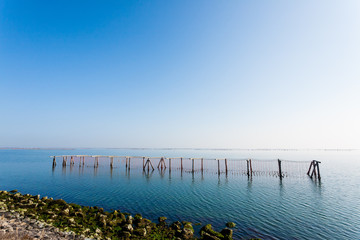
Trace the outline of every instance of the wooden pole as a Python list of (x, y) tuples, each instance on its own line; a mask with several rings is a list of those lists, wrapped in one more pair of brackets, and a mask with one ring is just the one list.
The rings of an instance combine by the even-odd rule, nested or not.
[(131, 158), (129, 156), (128, 161), (129, 164), (128, 165), (128, 170), (130, 170), (130, 165), (131, 167), (130, 162), (131, 164)]
[(201, 158), (201, 172), (203, 172), (203, 158)]
[(128, 167), (128, 158), (126, 156), (126, 170)]
[(313, 164), (313, 161), (311, 161), (307, 174), (308, 176), (310, 174), (311, 168)]
[(181, 158), (181, 173), (183, 170), (183, 158)]
[(317, 169), (318, 175), (318, 180), (322, 179), (321, 178), (320, 176), (319, 163), (321, 162), (317, 161), (316, 162)]
[(220, 175), (220, 164), (219, 159), (217, 160), (218, 164), (218, 175)]
[(192, 157), (192, 173), (194, 173), (194, 159)]
[(145, 157), (143, 157), (143, 170), (145, 170)]
[(114, 157), (110, 157), (110, 167), (113, 168), (113, 161)]
[(83, 167), (85, 163), (85, 156), (83, 156)]
[(250, 174), (249, 161), (249, 160), (250, 159), (246, 160), (247, 162), (247, 175), (249, 178)]
[(252, 176), (253, 173), (252, 168), (252, 161), (253, 160), (249, 159), (250, 165), (250, 175)]
[(149, 157), (147, 161), (148, 168), (148, 172), (149, 172), (149, 168), (150, 166), (149, 161), (150, 163)]
[(64, 155), (63, 158), (63, 162), (62, 166), (65, 167), (66, 167), (66, 159)]
[(228, 173), (228, 168), (227, 163), (227, 159), (225, 157), (225, 166), (226, 176)]
[(56, 165), (56, 156), (54, 156), (53, 159), (53, 167), (57, 166)]
[(169, 158), (169, 172), (171, 172), (171, 158)]
[(282, 179), (282, 172), (281, 165), (281, 161), (279, 158), (278, 160), (279, 174), (280, 179)]

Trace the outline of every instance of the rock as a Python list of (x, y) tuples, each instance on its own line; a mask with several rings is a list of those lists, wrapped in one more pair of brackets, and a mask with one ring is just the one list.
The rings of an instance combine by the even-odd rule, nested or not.
[(177, 230), (181, 230), (181, 224), (178, 220), (177, 222), (173, 222), (170, 226), (172, 229)]
[(237, 225), (233, 222), (227, 222), (226, 225), (228, 228), (233, 228)]
[(95, 233), (97, 234), (101, 234), (103, 232), (98, 228), (96, 228)]
[[(201, 228), (200, 233), (201, 236), (205, 236), (205, 235), (207, 236), (208, 235), (216, 237), (221, 239), (225, 237), (220, 233), (213, 230), (211, 224), (208, 224), (206, 225), (205, 226)], [(208, 234), (205, 234), (206, 233)]]
[(137, 236), (145, 237), (147, 232), (145, 228), (139, 228), (135, 230), (134, 229), (134, 234), (139, 235)]
[(65, 215), (69, 215), (69, 211), (70, 212), (68, 208), (65, 209), (61, 212)]
[(221, 233), (224, 237), (224, 240), (231, 240), (233, 235), (233, 230), (225, 228), (226, 229), (221, 230), (220, 234)]
[(159, 217), (158, 220), (160, 223), (163, 222), (165, 222), (167, 219), (167, 217)]
[(123, 235), (126, 239), (131, 237), (131, 233), (127, 231), (123, 231), (122, 233), (122, 237)]
[(123, 228), (127, 231), (132, 232), (133, 230), (133, 228), (131, 224), (125, 224)]

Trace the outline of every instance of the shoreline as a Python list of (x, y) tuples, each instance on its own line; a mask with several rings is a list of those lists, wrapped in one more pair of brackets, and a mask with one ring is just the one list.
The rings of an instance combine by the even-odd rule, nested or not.
[[(166, 221), (167, 217), (159, 217), (157, 224), (144, 218), (139, 213), (134, 216), (117, 210), (110, 212), (96, 206), (92, 207), (82, 206), (72, 203), (68, 203), (61, 199), (55, 199), (44, 197), (40, 199), (40, 195), (20, 194), (16, 189), (9, 192), (5, 191), (0, 191), (0, 226), (11, 226), (8, 228), (4, 227), (0, 228), (0, 234), (13, 234), (14, 230), (13, 223), (15, 222), (24, 227), (16, 230), (16, 234), (28, 235), (33, 237), (24, 239), (63, 239), (70, 237), (73, 239), (171, 239), (197, 239), (230, 240), (232, 239), (234, 223), (226, 223), (227, 227), (219, 232), (213, 230), (210, 224), (204, 225), (199, 232), (199, 238), (195, 235), (192, 223), (188, 221), (168, 223)], [(16, 238), (7, 238), (10, 239), (18, 239)]]

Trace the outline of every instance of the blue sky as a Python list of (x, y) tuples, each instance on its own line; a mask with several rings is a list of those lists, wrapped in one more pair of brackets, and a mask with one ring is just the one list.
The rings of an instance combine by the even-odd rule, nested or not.
[(360, 1), (35, 1), (3, 0), (0, 4), (0, 147), (188, 147), (221, 148), (360, 148)]

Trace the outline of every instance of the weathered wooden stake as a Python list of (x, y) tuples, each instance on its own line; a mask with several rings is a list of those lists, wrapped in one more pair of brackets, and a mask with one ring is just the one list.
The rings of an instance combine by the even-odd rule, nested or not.
[(194, 173), (194, 159), (192, 157), (192, 173)]
[(250, 175), (252, 176), (253, 173), (252, 168), (252, 163), (251, 159), (249, 159), (250, 167)]
[(128, 167), (128, 158), (126, 156), (126, 170)]
[(145, 170), (145, 157), (143, 157), (143, 170)]
[(282, 179), (282, 172), (281, 165), (281, 161), (279, 158), (278, 160), (279, 174), (280, 179)]
[(128, 170), (130, 170), (130, 166), (131, 158), (129, 156), (128, 161), (129, 164), (128, 165)]
[(63, 162), (62, 166), (65, 167), (66, 167), (66, 159), (64, 155), (63, 158)]
[(247, 161), (247, 175), (249, 178), (250, 174), (250, 170), (249, 163), (249, 159), (245, 161)]
[(113, 168), (113, 161), (114, 157), (110, 157), (110, 168)]
[(220, 164), (219, 159), (217, 160), (218, 164), (218, 175), (220, 175)]
[(183, 170), (183, 158), (181, 158), (181, 173)]
[(203, 158), (201, 158), (201, 172), (203, 172)]
[(311, 161), (307, 174), (308, 176), (310, 173), (311, 169), (313, 165), (313, 161)]
[(171, 158), (169, 158), (169, 172), (171, 172)]
[(321, 179), (320, 175), (319, 164), (321, 162), (317, 161), (316, 163), (317, 167), (318, 177), (319, 181)]
[(226, 176), (228, 173), (228, 168), (227, 163), (227, 159), (225, 157), (225, 168)]
[(53, 167), (57, 166), (56, 165), (56, 156), (54, 156), (53, 159)]

